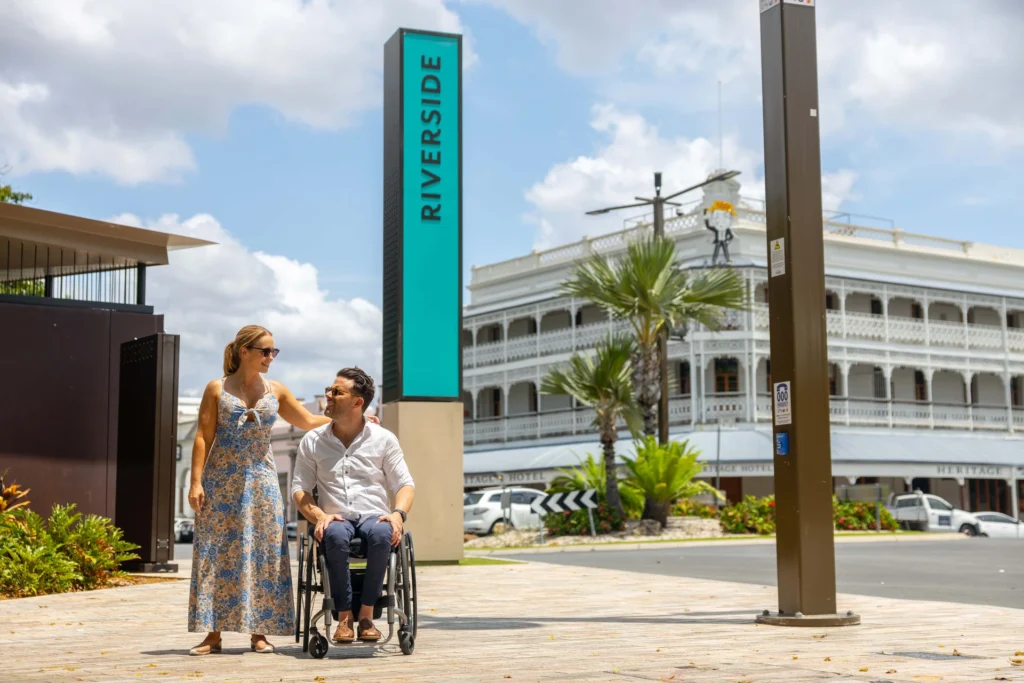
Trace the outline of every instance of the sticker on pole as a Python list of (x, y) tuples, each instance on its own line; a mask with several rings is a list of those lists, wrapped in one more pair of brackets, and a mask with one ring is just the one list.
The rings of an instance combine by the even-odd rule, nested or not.
[(785, 382), (778, 382), (774, 384), (774, 414), (776, 426), (790, 425), (792, 418), (791, 403), (792, 399), (791, 388), (791, 383), (787, 381)]
[(780, 276), (785, 274), (785, 247), (784, 238), (779, 238), (770, 242), (770, 277)]

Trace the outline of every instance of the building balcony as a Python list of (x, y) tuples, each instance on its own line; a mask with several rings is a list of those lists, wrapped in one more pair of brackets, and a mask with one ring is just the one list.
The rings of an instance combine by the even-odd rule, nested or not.
[[(835, 343), (863, 342), (927, 348), (967, 350), (985, 354), (1006, 352), (1024, 354), (1024, 329), (997, 325), (921, 319), (846, 311), (828, 310), (826, 317), (829, 339)], [(601, 321), (477, 344), (465, 343), (463, 353), (463, 367), (467, 369), (492, 366), (529, 359), (538, 359), (593, 348), (598, 341), (610, 333), (629, 333), (631, 328), (625, 321)], [(746, 315), (732, 312), (727, 315), (723, 332), (746, 331), (767, 338), (769, 327), (769, 313), (767, 304), (756, 304), (751, 312), (753, 330), (749, 329)], [(694, 339), (709, 338), (713, 334), (700, 328), (690, 336)]]
[[(1024, 406), (1006, 406), (940, 403), (832, 396), (830, 400), (830, 416), (833, 425), (897, 428), (904, 429), (942, 429), (972, 431), (1006, 431), (1024, 430)], [(468, 420), (464, 424), (464, 441), (467, 446), (560, 438), (582, 435), (596, 436), (597, 432), (593, 425), (594, 413), (590, 408), (572, 409)], [(697, 398), (697, 416), (693, 410), (693, 396), (674, 396), (670, 398), (669, 419), (670, 425), (677, 428), (692, 428), (698, 424), (713, 425), (722, 422), (750, 423), (752, 410), (756, 422), (770, 425), (772, 417), (770, 394), (759, 394), (753, 402), (742, 392), (712, 394)], [(619, 429), (625, 429), (625, 424), (620, 422)]]

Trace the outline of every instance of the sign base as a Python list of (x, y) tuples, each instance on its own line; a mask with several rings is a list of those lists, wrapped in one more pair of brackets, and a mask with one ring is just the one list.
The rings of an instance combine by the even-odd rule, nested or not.
[(844, 614), (812, 615), (772, 613), (766, 610), (762, 614), (757, 616), (755, 620), (757, 624), (776, 626), (826, 628), (860, 625), (861, 617), (851, 611)]
[(461, 561), (464, 557), (463, 462), (463, 436), (464, 404), (460, 401), (395, 401), (382, 405), (381, 424), (397, 436), (415, 484), (414, 502), (404, 528), (413, 536), (417, 562)]

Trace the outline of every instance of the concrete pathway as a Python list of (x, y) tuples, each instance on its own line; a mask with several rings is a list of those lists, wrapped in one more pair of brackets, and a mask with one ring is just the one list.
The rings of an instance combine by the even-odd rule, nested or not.
[(754, 614), (777, 606), (774, 588), (703, 580), (662, 578), (630, 572), (530, 563), (481, 566), (431, 566), (418, 569), (420, 628), (415, 654), (404, 657), (395, 644), (377, 652), (332, 646), (326, 660), (313, 660), (289, 637), (272, 638), (279, 652), (265, 656), (248, 651), (248, 635), (226, 633), (224, 654), (190, 658), (186, 651), (202, 637), (185, 631), (188, 582), (184, 580), (67, 595), (0, 601), (0, 679), (8, 683), (24, 681), (165, 681), (169, 680), (306, 682), (373, 681), (724, 681), (1024, 681), (1024, 633), (1024, 610), (840, 596), (839, 610), (853, 609), (863, 616), (862, 626), (833, 630), (772, 628), (753, 624)]

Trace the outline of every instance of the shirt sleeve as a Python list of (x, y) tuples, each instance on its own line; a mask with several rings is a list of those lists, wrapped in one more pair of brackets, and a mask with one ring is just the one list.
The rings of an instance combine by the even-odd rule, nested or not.
[(402, 487), (415, 485), (404, 458), (404, 454), (396, 437), (392, 435), (387, 438), (384, 450), (383, 466), (385, 475), (390, 491), (394, 496)]
[(295, 469), (292, 475), (291, 494), (292, 496), (301, 491), (312, 493), (313, 489), (316, 485), (316, 460), (312, 457), (311, 436), (308, 432), (300, 441), (296, 450)]

